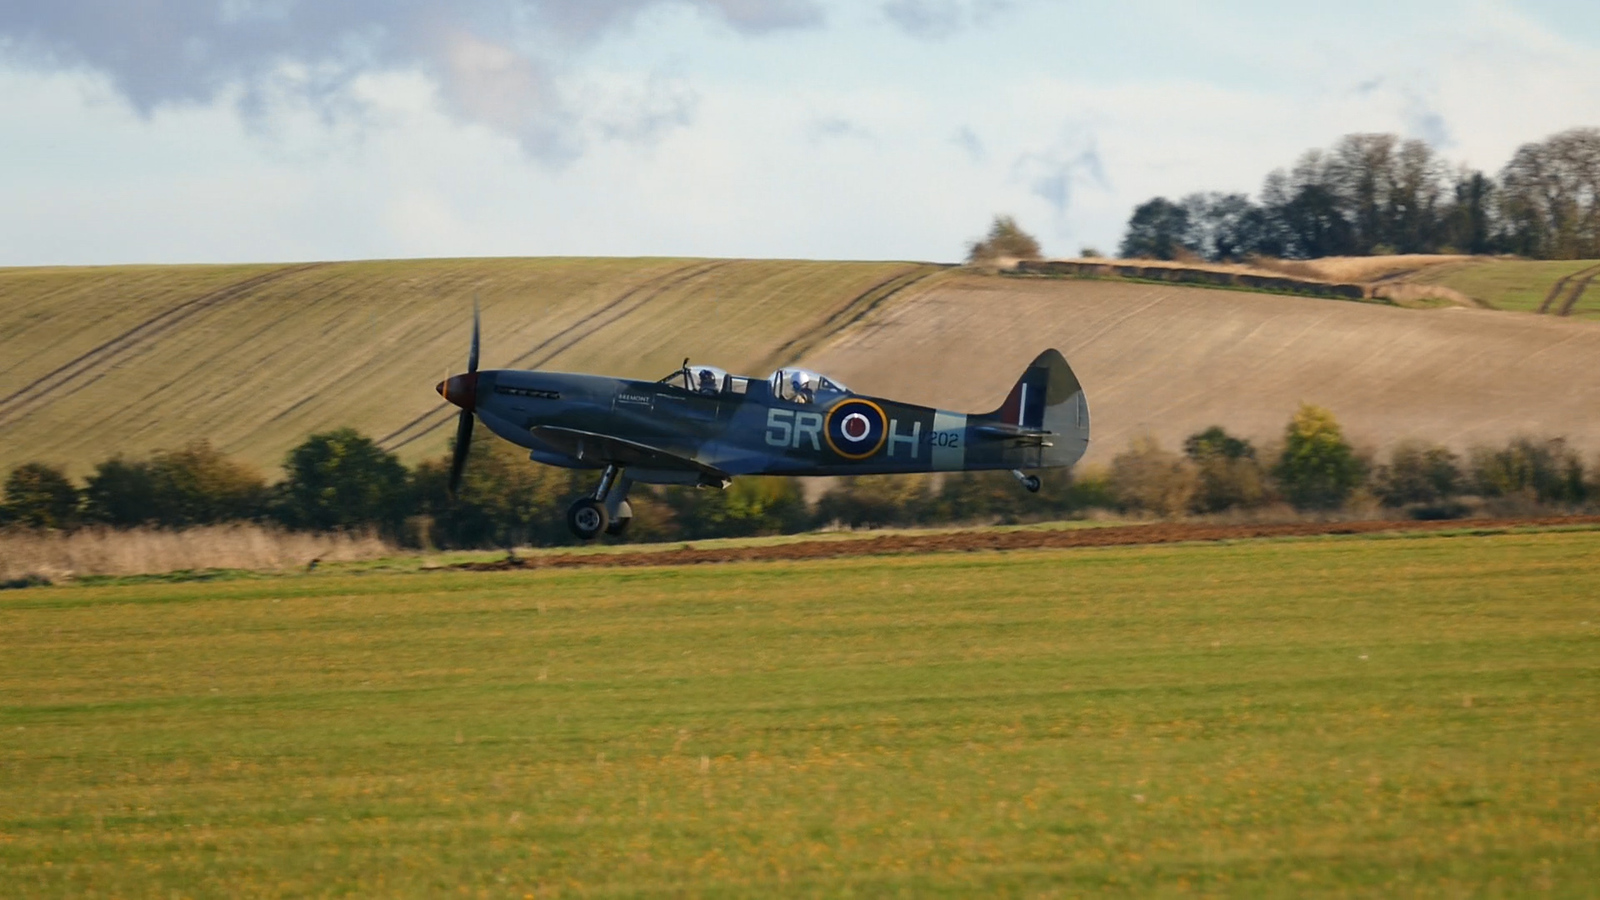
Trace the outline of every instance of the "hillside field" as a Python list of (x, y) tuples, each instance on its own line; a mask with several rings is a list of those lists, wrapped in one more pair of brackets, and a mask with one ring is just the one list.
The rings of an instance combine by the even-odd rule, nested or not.
[(409, 463), (446, 452), (453, 417), (432, 386), (464, 365), (474, 296), (483, 306), (485, 367), (537, 367), (655, 378), (689, 357), (757, 376), (790, 362), (811, 365), (866, 393), (977, 413), (996, 407), (1028, 360), (1047, 346), (1062, 348), (1087, 389), (1095, 424), (1088, 462), (1104, 462), (1145, 430), (1172, 446), (1197, 429), (1216, 424), (1270, 442), (1301, 400), (1331, 407), (1359, 443), (1374, 450), (1412, 436), (1464, 448), (1524, 434), (1568, 437), (1586, 452), (1600, 451), (1599, 322), (1466, 309), (1419, 309), (1160, 284), (998, 277), (923, 263), (643, 259), (475, 259), (233, 266), (0, 269), (0, 471), (31, 459), (60, 463), (80, 477), (113, 453), (140, 455), (202, 437), (274, 474), (286, 451), (313, 431), (348, 425), (363, 430)]
[[(1594, 276), (1600, 273), (1600, 261), (1590, 260), (1538, 261), (1532, 260), (1468, 260), (1447, 263), (1423, 269), (1410, 279), (1420, 284), (1435, 284), (1457, 290), (1496, 309), (1557, 314), (1570, 302), (1567, 316), (1594, 321), (1600, 320), (1600, 285), (1596, 285)], [(1564, 279), (1568, 279), (1560, 296), (1552, 297), (1552, 290)], [(1574, 298), (1566, 292), (1578, 287), (1578, 281), (1584, 281), (1583, 290)]]
[(435, 896), (681, 893), (828, 895), (1129, 895), (1586, 896), (1600, 879), (1600, 724), (1592, 705), (1600, 664), (1600, 531), (1340, 538), (630, 569), (499, 573), (386, 571), (372, 565), (299, 575), (178, 583), (157, 579), (0, 592), (0, 864), (9, 891), (24, 895)]

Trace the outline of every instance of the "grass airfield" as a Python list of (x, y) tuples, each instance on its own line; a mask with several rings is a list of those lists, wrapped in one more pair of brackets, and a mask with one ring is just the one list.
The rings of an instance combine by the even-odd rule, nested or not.
[(480, 573), (343, 570), (233, 581), (62, 586), (0, 593), (0, 865), (9, 891), (25, 895), (551, 895), (624, 893), (957, 894), (1589, 895), (1600, 878), (1600, 718), (1593, 709), (1600, 664), (1600, 530), (1483, 535), (1340, 538), (659, 568)]

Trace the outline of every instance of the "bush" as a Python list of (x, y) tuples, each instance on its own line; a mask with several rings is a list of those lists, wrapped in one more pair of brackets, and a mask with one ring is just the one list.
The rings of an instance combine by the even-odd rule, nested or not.
[(118, 455), (97, 465), (93, 474), (89, 476), (83, 493), (85, 518), (90, 521), (120, 527), (133, 527), (157, 520), (158, 495), (148, 462), (139, 461), (131, 462)]
[(68, 477), (58, 468), (35, 462), (18, 466), (9, 474), (4, 487), (4, 510), (6, 520), (35, 528), (70, 529), (78, 524), (79, 493)]
[(99, 464), (84, 489), (85, 515), (90, 521), (123, 527), (151, 524), (175, 528), (261, 518), (265, 511), (269, 490), (259, 472), (222, 454), (206, 440), (196, 440), (177, 450), (157, 452), (149, 461), (130, 461), (118, 456)]
[(1198, 475), (1193, 464), (1177, 454), (1164, 450), (1153, 437), (1146, 435), (1132, 440), (1128, 449), (1112, 460), (1109, 478), (1109, 490), (1112, 497), (1121, 508), (1134, 511), (1146, 511), (1169, 517), (1178, 516), (1189, 508), (1198, 487)]
[(349, 427), (311, 435), (289, 453), (284, 466), (288, 477), (279, 490), (274, 512), (288, 527), (326, 531), (376, 526), (397, 534), (405, 516), (408, 498), (407, 472), (396, 456), (379, 448), (374, 442)]
[(1589, 494), (1581, 460), (1561, 438), (1541, 440), (1521, 436), (1512, 440), (1502, 449), (1474, 448), (1470, 453), (1471, 482), (1475, 491), (1485, 497), (1505, 497), (1521, 495), (1545, 504), (1575, 504), (1583, 502)]
[(1002, 258), (1027, 259), (1038, 259), (1041, 255), (1041, 249), (1037, 240), (1022, 230), (1013, 217), (998, 214), (994, 219), (986, 238), (969, 244), (967, 260), (969, 264), (989, 263)]
[(456, 548), (568, 543), (575, 541), (566, 527), (566, 509), (573, 499), (591, 488), (595, 473), (533, 464), (514, 446), (498, 440), (473, 442), (458, 494), (453, 500), (447, 493), (450, 457), (421, 462), (412, 472), (410, 482), (410, 506), (428, 518), (427, 539), (416, 542)]
[(1386, 507), (1399, 507), (1416, 504), (1436, 505), (1458, 495), (1462, 486), (1462, 478), (1457, 455), (1444, 447), (1412, 441), (1399, 443), (1391, 450), (1389, 462), (1375, 470), (1373, 481), (1373, 492)]
[(725, 490), (673, 487), (665, 490), (663, 500), (672, 511), (680, 537), (687, 539), (734, 537), (798, 532), (807, 526), (806, 503), (796, 479), (776, 477), (747, 477), (736, 480)]
[(1196, 512), (1213, 513), (1236, 507), (1259, 506), (1268, 496), (1266, 480), (1254, 448), (1249, 441), (1231, 436), (1218, 425), (1187, 437), (1184, 446), (1185, 454), (1194, 464), (1199, 479), (1189, 508)]
[(1363, 466), (1350, 445), (1344, 440), (1341, 428), (1329, 410), (1303, 403), (1287, 427), (1284, 451), (1274, 472), (1287, 499), (1299, 510), (1340, 508), (1363, 480)]
[(819, 525), (838, 524), (854, 528), (914, 525), (932, 516), (933, 497), (927, 477), (883, 475), (841, 477), (819, 498), (812, 519)]

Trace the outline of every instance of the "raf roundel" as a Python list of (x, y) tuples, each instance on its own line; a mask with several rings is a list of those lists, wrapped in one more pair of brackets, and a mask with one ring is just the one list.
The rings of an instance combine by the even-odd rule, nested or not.
[(884, 445), (887, 436), (886, 419), (884, 412), (877, 404), (863, 399), (853, 398), (841, 401), (829, 411), (824, 434), (830, 448), (841, 457), (852, 460), (864, 459), (873, 455)]

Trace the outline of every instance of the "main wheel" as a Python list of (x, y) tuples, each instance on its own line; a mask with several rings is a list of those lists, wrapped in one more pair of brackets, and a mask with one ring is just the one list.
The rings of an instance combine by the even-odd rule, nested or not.
[(574, 502), (569, 509), (567, 516), (569, 527), (576, 536), (583, 540), (592, 540), (608, 528), (608, 518), (603, 504), (591, 497), (583, 497)]
[(610, 521), (605, 530), (606, 535), (619, 537), (625, 533), (631, 521), (633, 514), (630, 504), (625, 500), (619, 504), (616, 517)]
[(1035, 475), (1028, 475), (1024, 482), (1024, 486), (1030, 493), (1037, 493), (1041, 488), (1042, 483), (1040, 478)]

